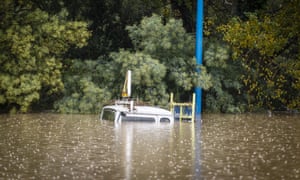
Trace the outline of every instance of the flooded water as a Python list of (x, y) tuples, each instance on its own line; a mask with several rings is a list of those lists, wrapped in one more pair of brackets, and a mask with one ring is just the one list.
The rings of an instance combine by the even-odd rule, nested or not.
[(0, 179), (300, 179), (300, 116), (278, 115), (270, 118), (265, 115), (213, 115), (207, 114), (203, 115), (203, 122), (201, 128), (196, 124), (184, 122), (175, 124), (129, 123), (116, 124), (106, 121), (99, 121), (98, 116), (76, 115), (34, 114), (28, 115), (0, 115)]

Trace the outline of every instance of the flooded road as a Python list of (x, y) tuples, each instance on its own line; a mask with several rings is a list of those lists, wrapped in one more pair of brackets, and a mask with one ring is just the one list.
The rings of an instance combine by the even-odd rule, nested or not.
[(196, 124), (184, 122), (177, 122), (173, 125), (165, 124), (139, 123), (130, 122), (119, 124), (107, 121), (100, 122), (97, 115), (67, 115), (45, 114), (32, 114), (28, 115), (0, 115), (0, 179), (300, 179), (300, 116), (286, 115), (277, 115), (270, 117), (263, 115), (215, 115), (207, 114), (203, 115), (203, 122), (201, 128)]

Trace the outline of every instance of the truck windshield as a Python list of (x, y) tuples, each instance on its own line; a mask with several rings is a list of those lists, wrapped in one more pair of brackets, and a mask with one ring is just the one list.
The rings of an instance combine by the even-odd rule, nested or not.
[(102, 120), (107, 120), (114, 121), (115, 119), (115, 111), (111, 109), (104, 109), (103, 112), (102, 116)]

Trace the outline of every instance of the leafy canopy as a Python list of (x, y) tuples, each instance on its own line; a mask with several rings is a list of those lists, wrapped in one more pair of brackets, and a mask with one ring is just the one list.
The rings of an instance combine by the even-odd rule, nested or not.
[(224, 33), (224, 40), (230, 44), (233, 50), (233, 58), (241, 62), (245, 71), (242, 77), (243, 81), (247, 88), (249, 104), (256, 104), (271, 109), (279, 109), (283, 107), (299, 109), (300, 105), (300, 56), (299, 41), (300, 17), (299, 13), (300, 5), (300, 0), (295, 0), (285, 3), (281, 9), (274, 14), (264, 13), (257, 14), (251, 13), (248, 14), (248, 19), (244, 21), (238, 18), (234, 18), (227, 24), (218, 29)]
[(188, 91), (198, 85), (207, 90), (211, 86), (210, 81), (210, 77), (207, 73), (205, 68), (203, 66), (201, 75), (195, 72), (196, 64), (194, 53), (195, 42), (194, 37), (186, 32), (182, 25), (182, 21), (171, 18), (163, 25), (161, 17), (157, 15), (152, 15), (154, 16), (144, 18), (139, 25), (127, 26), (127, 30), (129, 31), (129, 35), (133, 42), (135, 51), (140, 51), (145, 54), (147, 54), (156, 59), (166, 67), (166, 74), (164, 79), (169, 91), (176, 89), (180, 89), (180, 91)]
[[(139, 77), (136, 78), (144, 80), (136, 82), (136, 89), (138, 89), (146, 91), (143, 97), (157, 103), (162, 102), (166, 103), (168, 100), (168, 92), (174, 92), (180, 95), (190, 94), (194, 87), (198, 85), (207, 90), (211, 85), (211, 77), (206, 71), (205, 67), (201, 67), (201, 72), (199, 75), (196, 71), (197, 66), (196, 66), (194, 54), (194, 48), (195, 42), (193, 36), (187, 33), (183, 27), (182, 21), (171, 18), (164, 24), (160, 16), (154, 14), (150, 17), (145, 17), (139, 25), (126, 26), (134, 46), (133, 52), (122, 50), (112, 56), (115, 61), (122, 64), (121, 70), (125, 71), (127, 67), (131, 67), (137, 70), (133, 70), (133, 73)], [(123, 57), (125, 53), (127, 57)]]
[(63, 82), (65, 86), (63, 93), (63, 98), (55, 102), (55, 108), (58, 112), (65, 113), (99, 113), (100, 108), (104, 103), (109, 101), (111, 97), (111, 92), (107, 88), (98, 84), (104, 84), (103, 79), (106, 70), (104, 69), (110, 70), (105, 65), (101, 64), (100, 60), (95, 61), (89, 60), (84, 61), (76, 59), (77, 60), (70, 60), (71, 65), (67, 66), (64, 70)]
[(0, 49), (1, 53), (0, 58), (0, 104), (8, 106), (16, 110), (20, 108), (21, 112), (26, 112), (32, 103), (39, 100), (41, 90), (44, 89), (50, 94), (63, 90), (63, 84), (61, 80), (62, 56), (71, 46), (82, 47), (85, 45), (90, 34), (87, 30), (87, 23), (78, 21), (66, 21), (67, 12), (63, 11), (57, 15), (51, 15), (35, 7), (28, 2), (20, 1), (16, 2), (11, 0), (0, 1), (1, 22), (0, 25)]

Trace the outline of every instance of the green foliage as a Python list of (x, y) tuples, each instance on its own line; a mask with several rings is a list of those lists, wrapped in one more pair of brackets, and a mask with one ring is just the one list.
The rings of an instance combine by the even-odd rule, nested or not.
[(155, 11), (159, 12), (159, 10), (162, 6), (161, 0), (124, 0), (120, 1), (102, 0), (52, 0), (48, 1), (35, 1), (39, 6), (42, 4), (46, 11), (52, 13), (56, 13), (58, 9), (66, 8), (68, 10), (70, 19), (82, 20), (90, 23), (89, 28), (92, 32), (88, 45), (78, 51), (71, 50), (68, 55), (69, 58), (91, 59), (96, 59), (100, 56), (107, 55), (111, 52), (117, 51), (120, 48), (131, 48), (132, 45), (128, 36), (128, 33), (125, 29), (126, 25), (139, 22), (144, 16), (149, 16)]
[[(65, 87), (64, 98), (55, 104), (59, 112), (66, 112), (87, 113), (94, 112), (98, 109), (111, 98), (121, 97), (120, 96), (127, 69), (132, 71), (133, 92), (132, 96), (156, 105), (167, 105), (169, 100), (169, 93), (177, 90), (177, 94), (184, 95), (191, 92), (194, 86), (200, 85), (204, 88), (209, 88), (211, 85), (211, 77), (207, 72), (204, 66), (201, 66), (201, 73), (195, 73), (196, 67), (194, 56), (194, 41), (192, 36), (187, 34), (183, 28), (180, 20), (171, 19), (164, 25), (159, 16), (156, 15), (143, 19), (140, 25), (128, 26), (129, 34), (135, 46), (134, 52), (121, 49), (118, 52), (110, 53), (110, 59), (100, 59), (96, 61), (86, 61), (82, 62), (79, 60), (74, 61), (66, 68), (64, 80)], [(96, 89), (93, 93), (87, 92), (85, 87), (90, 87), (90, 89)], [(94, 101), (90, 100), (94, 96)]]
[(49, 94), (61, 91), (63, 88), (63, 84), (61, 80), (61, 69), (62, 65), (61, 60), (62, 55), (72, 46), (81, 47), (85, 45), (89, 36), (86, 23), (77, 21), (72, 22), (65, 20), (65, 13), (53, 16), (37, 8), (33, 8), (32, 4), (21, 1), (16, 6), (13, 0), (0, 1), (0, 8), (2, 20), (0, 26), (0, 49), (1, 53), (0, 58), (0, 95), (0, 104), (9, 106), (19, 108), (21, 112), (26, 112), (32, 103), (39, 100), (41, 90), (46, 89)]
[(174, 93), (183, 94), (190, 90), (197, 85), (207, 89), (211, 86), (210, 81), (210, 76), (206, 72), (205, 67), (202, 67), (203, 71), (199, 74), (195, 72), (196, 68), (194, 53), (194, 46), (195, 42), (193, 36), (187, 33), (186, 32), (180, 20), (176, 20), (172, 18), (165, 24), (162, 23), (161, 17), (157, 15), (152, 15), (154, 16), (144, 18), (139, 25), (127, 26), (127, 30), (129, 31), (129, 35), (133, 42), (136, 51), (140, 51), (145, 54), (147, 54), (154, 58), (159, 60), (166, 68), (165, 82), (168, 86), (168, 91), (178, 91)]
[(244, 74), (242, 77), (244, 83), (247, 88), (248, 97), (250, 105), (272, 109), (291, 108), (300, 109), (299, 68), (300, 61), (299, 57), (299, 36), (300, 18), (299, 14), (300, 4), (299, 0), (295, 0), (287, 3), (275, 14), (261, 13), (259, 15), (251, 13), (247, 15), (248, 19), (246, 21), (236, 18), (219, 28), (224, 34), (224, 40), (228, 42), (233, 49), (233, 58), (241, 62), (243, 66)]
[[(166, 105), (168, 101), (168, 93), (173, 92), (185, 102), (195, 86), (200, 86), (205, 90), (203, 94), (205, 111), (222, 112), (242, 112), (247, 110), (247, 97), (250, 109), (262, 107), (272, 109), (284, 107), (299, 109), (300, 95), (299, 26), (299, 0), (253, 1), (249, 0), (239, 1), (221, 1), (215, 0), (205, 1), (204, 43), (204, 66), (197, 67), (194, 60), (195, 5), (195, 1), (187, 0), (155, 1), (145, 0), (104, 1), (92, 0), (81, 1), (57, 0), (42, 1), (24, 0), (1, 0), (0, 5), (0, 109), (27, 112), (34, 102), (45, 103), (42, 107), (50, 107), (59, 92), (64, 97), (55, 103), (56, 111), (68, 113), (86, 113), (97, 112), (105, 102), (120, 96), (125, 74), (128, 69), (133, 70), (133, 96), (153, 104)], [(225, 46), (221, 35), (230, 46)], [(162, 14), (149, 17), (153, 12)], [(200, 69), (200, 73), (196, 73), (195, 69)], [(88, 23), (91, 33), (87, 31)]]
[(210, 78), (211, 78), (204, 67), (199, 67), (203, 70), (199, 73), (196, 72), (196, 66), (194, 56), (194, 40), (192, 36), (186, 33), (180, 20), (171, 19), (165, 24), (162, 23), (161, 17), (157, 15), (152, 15), (154, 16), (144, 18), (139, 25), (127, 26), (127, 30), (129, 31), (129, 35), (134, 45), (134, 52), (121, 50), (117, 53), (112, 53), (111, 57), (117, 65), (118, 73), (124, 74), (129, 69), (133, 70), (133, 84), (134, 82), (133, 92), (137, 93), (136, 95), (143, 100), (149, 101), (153, 104), (167, 105), (168, 99), (168, 93), (173, 92), (177, 94), (184, 95), (191, 92), (196, 85), (200, 85), (204, 88), (209, 88), (211, 85)]
[(72, 60), (71, 65), (67, 67), (63, 80), (65, 87), (63, 94), (63, 98), (55, 102), (55, 107), (56, 111), (63, 113), (98, 113), (104, 103), (109, 101), (111, 97), (110, 91), (106, 87), (101, 88), (98, 84), (99, 80), (103, 79), (104, 75), (103, 66), (99, 61), (92, 61), (88, 60), (84, 61), (80, 60)]
[(237, 62), (230, 61), (229, 56), (229, 49), (226, 45), (222, 45), (219, 41), (209, 41), (209, 43), (206, 43), (204, 52), (205, 64), (212, 77), (212, 87), (208, 91), (204, 93), (204, 106), (206, 111), (213, 112), (238, 113), (245, 111), (245, 99), (242, 92), (243, 86), (239, 75), (242, 74), (241, 69), (241, 65)]
[(99, 103), (104, 102), (106, 102), (108, 97), (110, 97), (109, 91), (102, 89), (97, 86), (91, 81), (88, 79), (84, 79), (84, 78), (79, 81), (74, 81), (68, 82), (73, 84), (74, 86), (78, 87), (78, 89), (70, 94), (66, 95), (60, 100), (56, 102), (55, 107), (59, 113), (99, 113), (102, 104)]
[(166, 105), (168, 101), (168, 95), (166, 91), (166, 86), (163, 80), (166, 74), (166, 67), (162, 64), (157, 59), (153, 59), (150, 55), (139, 52), (132, 53), (128, 51), (121, 50), (117, 53), (112, 53), (111, 56), (115, 63), (117, 68), (115, 72), (116, 72), (116, 77), (124, 77), (127, 70), (132, 70), (133, 73), (132, 76), (133, 93), (132, 96), (137, 97), (141, 100), (146, 101), (152, 104)]

